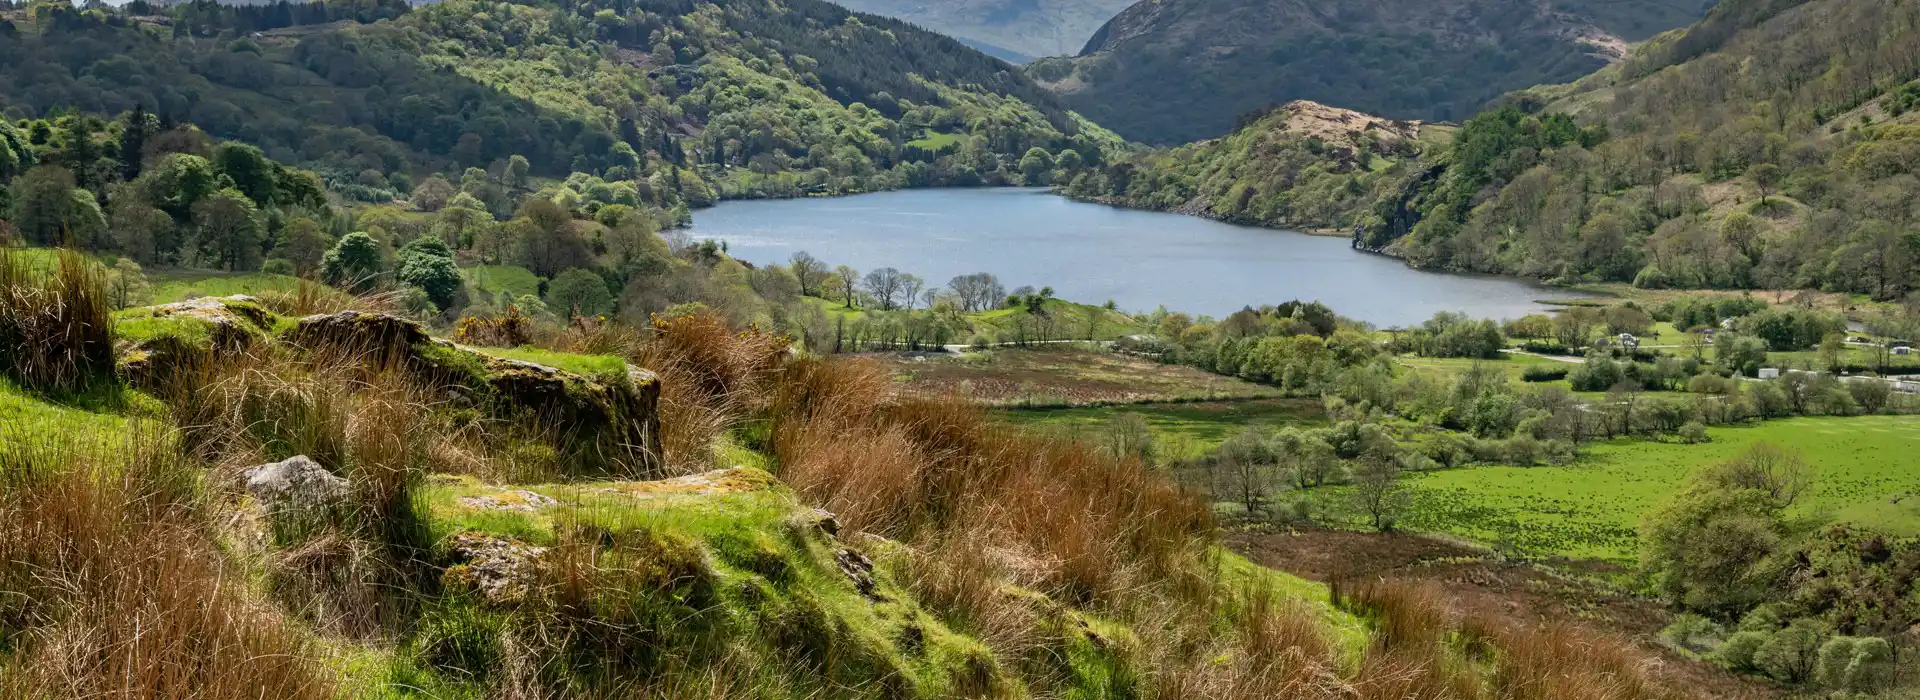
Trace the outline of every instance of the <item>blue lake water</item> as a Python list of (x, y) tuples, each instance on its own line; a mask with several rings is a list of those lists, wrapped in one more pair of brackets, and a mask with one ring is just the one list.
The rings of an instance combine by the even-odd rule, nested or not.
[(759, 264), (784, 262), (801, 250), (834, 265), (850, 265), (861, 271), (891, 266), (941, 286), (957, 274), (994, 273), (1008, 289), (1023, 285), (1052, 286), (1060, 297), (1093, 304), (1113, 300), (1125, 311), (1147, 311), (1161, 305), (1176, 311), (1221, 316), (1244, 307), (1302, 299), (1319, 299), (1340, 314), (1386, 327), (1417, 324), (1443, 309), (1503, 320), (1547, 309), (1535, 300), (1580, 295), (1505, 278), (1428, 272), (1411, 269), (1398, 260), (1352, 250), (1347, 239), (1232, 225), (1191, 216), (1130, 210), (1073, 201), (1036, 188), (911, 190), (835, 198), (727, 202), (693, 214), (692, 238), (725, 240), (733, 257)]

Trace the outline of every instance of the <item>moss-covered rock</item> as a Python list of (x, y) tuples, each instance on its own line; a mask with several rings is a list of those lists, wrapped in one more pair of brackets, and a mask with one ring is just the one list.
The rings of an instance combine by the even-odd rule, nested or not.
[(257, 347), (268, 340), (276, 319), (256, 298), (243, 295), (226, 297), (212, 297), (126, 310), (116, 313), (115, 332), (121, 373), (138, 386), (150, 388), (196, 370), (209, 362)]
[(655, 476), (660, 469), (659, 380), (653, 373), (620, 362), (623, 372), (589, 376), (533, 362), (498, 357), (431, 336), (418, 323), (395, 316), (354, 311), (304, 317), (285, 334), (288, 341), (307, 350), (348, 354), (374, 364), (401, 367), (506, 419), (530, 420), (541, 426), (570, 465), (570, 473), (640, 479)]
[[(521, 667), (541, 670), (541, 677), (506, 679), (498, 669), (471, 682), (477, 687), (530, 686), (552, 694), (590, 696), (637, 684), (684, 688), (691, 697), (719, 672), (731, 688), (753, 687), (735, 697), (853, 697), (926, 698), (1023, 696), (1021, 685), (982, 642), (950, 626), (915, 597), (900, 570), (883, 563), (888, 542), (868, 537), (842, 539), (820, 523), (832, 518), (808, 506), (763, 470), (737, 468), (668, 480), (500, 487), (468, 479), (436, 482), (425, 494), (449, 566), (442, 580), (455, 607), (434, 613), (456, 621), (497, 614), (510, 622), (500, 627), (460, 626), (467, 636), (451, 648), (498, 649), (508, 638), (550, 641), (548, 646), (522, 645)], [(420, 650), (416, 663), (447, 679), (472, 678), (471, 665), (454, 663), (464, 656), (438, 652), (450, 643), (439, 639), (411, 646)], [(500, 500), (544, 504), (531, 509), (493, 507)]]

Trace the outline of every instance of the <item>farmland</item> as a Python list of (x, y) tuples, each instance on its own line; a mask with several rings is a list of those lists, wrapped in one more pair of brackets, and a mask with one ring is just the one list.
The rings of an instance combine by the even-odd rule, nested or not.
[(1711, 442), (1697, 446), (1648, 441), (1625, 441), (1596, 445), (1581, 460), (1567, 467), (1481, 467), (1429, 473), (1414, 480), (1415, 494), (1405, 525), (1411, 529), (1454, 534), (1534, 554), (1627, 561), (1636, 557), (1636, 530), (1643, 515), (1674, 491), (1693, 469), (1730, 458), (1762, 439), (1803, 454), (1813, 468), (1814, 483), (1789, 514), (1806, 523), (1843, 522), (1861, 524), (1897, 534), (1920, 535), (1920, 468), (1911, 449), (1920, 442), (1920, 416), (1869, 416), (1846, 418), (1798, 418), (1710, 430)]
[(1325, 423), (1323, 411), (1317, 401), (1309, 399), (1266, 398), (1253, 400), (1147, 404), (1101, 407), (1069, 408), (1002, 409), (999, 414), (1016, 424), (1084, 436), (1104, 430), (1119, 416), (1136, 415), (1143, 418), (1161, 455), (1166, 458), (1196, 457), (1217, 446), (1235, 433), (1248, 427), (1275, 428), (1291, 426), (1317, 426)]
[(924, 395), (956, 394), (989, 406), (1060, 407), (1176, 401), (1204, 401), (1278, 397), (1278, 390), (1237, 379), (1215, 375), (1197, 369), (1067, 344), (1026, 348), (1000, 348), (956, 357), (948, 355), (880, 355), (905, 393)]

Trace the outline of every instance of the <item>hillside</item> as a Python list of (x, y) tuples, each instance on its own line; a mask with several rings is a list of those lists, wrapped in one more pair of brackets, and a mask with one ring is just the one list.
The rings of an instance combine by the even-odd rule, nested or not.
[(1701, 24), (1641, 47), (1626, 62), (1575, 84), (1517, 93), (1506, 107), (1468, 121), (1451, 151), (1378, 208), (1362, 243), (1394, 251), (1418, 265), (1513, 273), (1548, 278), (1632, 281), (1642, 286), (1820, 288), (1894, 300), (1914, 288), (1920, 242), (1912, 228), (1919, 128), (1911, 108), (1920, 89), (1920, 40), (1913, 28), (1920, 11), (1907, 3), (1873, 0), (1821, 0), (1793, 3), (1746, 1), (1723, 3)]
[(1070, 55), (1078, 51), (1100, 26), (1131, 4), (1128, 0), (847, 0), (841, 4), (859, 11), (897, 18), (973, 43), (1000, 49), (989, 52), (1010, 59), (1021, 58), (1023, 63), (1037, 57)]
[(1368, 204), (1398, 184), (1399, 164), (1415, 162), (1425, 154), (1444, 147), (1452, 128), (1386, 119), (1302, 100), (1246, 116), (1244, 125), (1225, 137), (1127, 157), (1102, 170), (1074, 178), (1063, 191), (1072, 197), (1130, 207), (1188, 213), (1231, 222), (1287, 228), (1350, 230)]
[(1031, 149), (1083, 149), (1082, 161), (1098, 161), (1103, 148), (1055, 98), (1003, 63), (948, 38), (890, 19), (856, 14), (817, 0), (772, 5), (734, 0), (605, 4), (588, 1), (489, 5), (457, 0), (409, 10), (403, 3), (230, 7), (201, 2), (163, 11), (138, 2), (113, 10), (12, 12), (0, 37), (0, 103), (16, 119), (67, 107), (108, 116), (144, 106), (168, 123), (195, 122), (215, 137), (248, 141), (280, 160), (313, 168), (330, 184), (360, 185), (367, 200), (406, 194), (411, 182), (434, 172), (456, 174), (467, 168), (501, 170), (512, 156), (522, 156), (533, 176), (562, 178), (576, 171), (614, 179), (640, 179), (677, 167), (697, 170), (726, 196), (785, 196), (914, 186), (1019, 182), (1017, 160)]
[(1075, 109), (1130, 139), (1162, 145), (1225, 134), (1237, 113), (1301, 98), (1392, 118), (1437, 121), (1463, 119), (1500, 93), (1533, 85), (1571, 81), (1619, 58), (1626, 43), (1688, 21), (1696, 15), (1659, 3), (1584, 3), (1537, 0), (1450, 0), (1412, 5), (1375, 0), (1330, 6), (1291, 0), (1224, 3), (1201, 0), (1150, 0), (1133, 5), (1102, 27), (1075, 58), (1041, 61), (1028, 71)]

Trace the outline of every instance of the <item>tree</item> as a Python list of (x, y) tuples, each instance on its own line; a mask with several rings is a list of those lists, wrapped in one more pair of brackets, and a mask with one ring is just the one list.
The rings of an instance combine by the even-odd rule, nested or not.
[(591, 270), (576, 268), (565, 271), (549, 283), (545, 303), (557, 312), (565, 312), (588, 317), (611, 313), (614, 300), (604, 278)]
[(1370, 447), (1360, 456), (1354, 478), (1352, 495), (1359, 507), (1369, 515), (1373, 529), (1383, 532), (1392, 531), (1400, 515), (1410, 503), (1410, 495), (1402, 482), (1399, 461), (1393, 449), (1382, 444)]
[(517, 189), (526, 189), (530, 180), (531, 170), (530, 162), (524, 156), (516, 154), (510, 157), (506, 169), (506, 182)]
[(1769, 195), (1779, 183), (1782, 177), (1782, 170), (1779, 166), (1772, 163), (1758, 163), (1748, 168), (1747, 174), (1761, 194), (1760, 204), (1765, 205)]
[(1019, 166), (1025, 179), (1026, 184), (1031, 185), (1046, 184), (1048, 176), (1054, 167), (1054, 161), (1052, 157), (1046, 150), (1036, 146), (1028, 150), (1019, 162)]
[(822, 292), (820, 286), (829, 273), (825, 264), (804, 251), (798, 251), (790, 258), (791, 272), (799, 284), (801, 295), (806, 296), (817, 296)]
[(13, 181), (11, 192), (13, 226), (25, 240), (38, 245), (58, 245), (66, 242), (73, 212), (75, 181), (71, 172), (59, 166), (47, 165), (33, 168)]
[(443, 209), (458, 193), (452, 184), (441, 175), (435, 174), (422, 181), (413, 191), (410, 196), (410, 202), (417, 209), (428, 212), (437, 212)]
[(895, 268), (885, 267), (868, 272), (862, 283), (865, 289), (880, 306), (882, 310), (891, 310), (895, 308), (905, 285), (905, 275)]
[(303, 217), (297, 217), (287, 221), (280, 234), (280, 240), (274, 251), (276, 257), (289, 261), (294, 267), (296, 274), (306, 274), (318, 268), (333, 242), (328, 234), (316, 221)]
[(258, 266), (265, 237), (264, 225), (254, 201), (237, 189), (229, 188), (211, 194), (194, 205), (193, 212), (197, 235), (196, 247), (204, 259), (216, 266), (230, 271), (250, 270)]
[(1822, 364), (1828, 372), (1837, 372), (1843, 361), (1847, 336), (1845, 332), (1839, 331), (1833, 331), (1828, 333), (1822, 338), (1818, 350)]
[(238, 142), (226, 142), (215, 148), (211, 161), (217, 172), (232, 181), (234, 187), (259, 206), (270, 206), (278, 200), (278, 189), (277, 166), (256, 147)]
[(396, 255), (397, 279), (403, 283), (419, 288), (427, 294), (429, 300), (440, 309), (451, 308), (464, 281), (453, 259), (452, 251), (436, 237), (421, 237), (404, 245)]
[(1737, 614), (1766, 598), (1767, 582), (1757, 568), (1778, 548), (1787, 529), (1784, 511), (1807, 485), (1803, 464), (1796, 457), (1770, 446), (1758, 445), (1742, 456), (1695, 472), (1685, 488), (1648, 516), (1641, 528), (1643, 563), (1665, 594), (1690, 609), (1715, 614)]
[(906, 308), (911, 309), (925, 287), (925, 283), (923, 279), (911, 274), (903, 274), (901, 278), (900, 296)]
[(108, 225), (116, 239), (115, 246), (123, 254), (143, 264), (153, 264), (176, 254), (178, 247), (176, 228), (171, 217), (147, 203), (144, 199), (133, 195), (131, 188), (121, 188), (120, 194), (110, 199), (113, 203)]
[(379, 243), (365, 232), (354, 232), (341, 237), (322, 259), (321, 265), (324, 278), (331, 283), (364, 288), (381, 270), (381, 255)]
[(845, 308), (851, 309), (855, 306), (856, 288), (860, 279), (859, 274), (855, 268), (845, 265), (835, 267), (835, 274), (839, 276), (842, 296)]
[[(124, 123), (119, 145), (120, 178), (125, 181), (132, 181), (140, 175), (143, 168), (144, 153), (148, 137), (158, 129), (158, 121), (140, 105), (136, 105), (135, 109), (130, 113)], [(5, 144), (0, 142), (0, 149), (5, 149)], [(0, 179), (4, 179), (4, 173), (0, 173)]]
[(1716, 335), (1714, 342), (1716, 363), (1729, 372), (1747, 375), (1753, 375), (1767, 360), (1767, 343), (1759, 338), (1728, 332), (1723, 332)]

